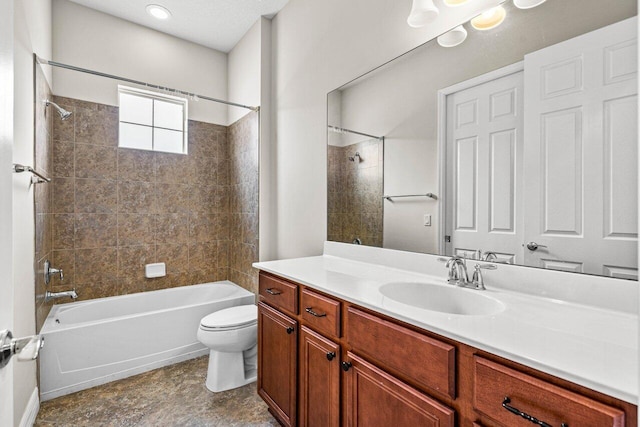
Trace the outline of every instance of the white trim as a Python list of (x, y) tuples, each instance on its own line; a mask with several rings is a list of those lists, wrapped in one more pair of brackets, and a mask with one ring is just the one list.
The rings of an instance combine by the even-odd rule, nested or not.
[(40, 406), (39, 396), (39, 392), (38, 387), (35, 387), (33, 391), (23, 414), (20, 422), (19, 427), (31, 427), (34, 425)]
[(524, 61), (520, 61), (515, 63), (487, 73), (474, 77), (470, 79), (439, 90), (437, 94), (437, 141), (439, 158), (437, 175), (441, 178), (439, 182), (439, 193), (441, 200), (439, 207), (439, 215), (440, 221), (438, 235), (438, 254), (445, 254), (444, 238), (446, 231), (445, 225), (446, 209), (446, 178), (443, 174), (446, 170), (446, 106), (447, 96), (460, 91), (519, 72), (524, 71)]

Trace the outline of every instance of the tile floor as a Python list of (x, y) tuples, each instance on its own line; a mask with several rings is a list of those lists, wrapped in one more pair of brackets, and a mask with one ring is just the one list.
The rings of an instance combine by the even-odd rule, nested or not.
[(41, 427), (91, 426), (138, 427), (146, 426), (161, 427), (165, 426), (196, 427), (215, 426), (248, 427), (279, 426), (277, 422), (268, 412), (266, 406), (256, 393), (256, 384), (252, 383), (244, 387), (220, 393), (210, 393), (205, 386), (208, 358), (206, 356), (159, 369), (51, 400), (42, 403), (35, 425)]

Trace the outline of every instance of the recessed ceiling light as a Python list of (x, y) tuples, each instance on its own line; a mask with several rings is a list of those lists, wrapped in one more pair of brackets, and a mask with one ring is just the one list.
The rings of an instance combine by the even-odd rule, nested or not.
[(160, 20), (165, 20), (171, 17), (171, 12), (166, 8), (160, 5), (154, 4), (148, 4), (146, 8), (147, 13), (153, 17)]
[(501, 24), (504, 20), (506, 16), (506, 10), (501, 6), (497, 6), (486, 11), (469, 21), (474, 29), (483, 31), (488, 30), (495, 28)]

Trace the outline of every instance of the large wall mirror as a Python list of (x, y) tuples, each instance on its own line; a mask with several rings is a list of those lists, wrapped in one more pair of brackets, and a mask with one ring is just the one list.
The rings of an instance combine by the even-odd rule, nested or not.
[(507, 13), (503, 24), (489, 31), (477, 31), (466, 22), (467, 40), (454, 47), (442, 47), (435, 39), (360, 77), (328, 94), (328, 240), (485, 260), (637, 280), (638, 191), (637, 8), (636, 0), (549, 0), (532, 9), (517, 9), (510, 0), (502, 4)]

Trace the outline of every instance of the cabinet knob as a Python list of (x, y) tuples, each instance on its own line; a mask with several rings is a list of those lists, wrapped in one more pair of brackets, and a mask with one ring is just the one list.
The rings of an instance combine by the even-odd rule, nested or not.
[(327, 359), (330, 361), (334, 359), (336, 355), (336, 353), (334, 352), (328, 352), (326, 355)]
[(294, 332), (294, 328), (292, 327), (288, 327), (286, 330), (287, 334), (292, 334)]
[(347, 372), (352, 366), (352, 363), (344, 361), (341, 364), (343, 371)]

